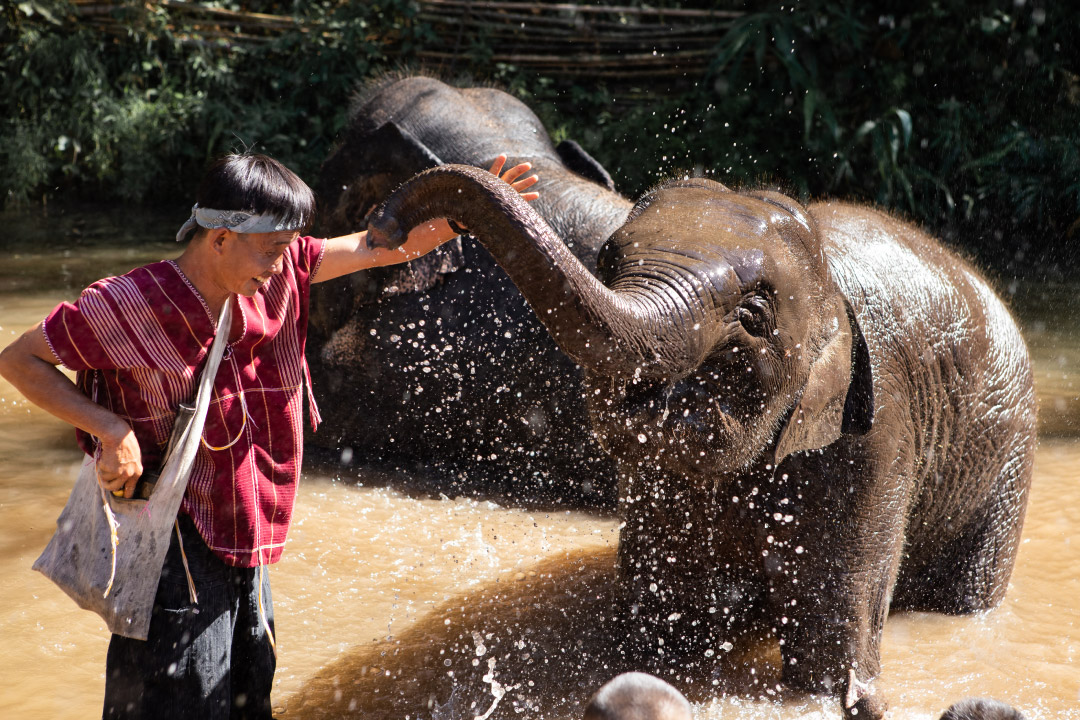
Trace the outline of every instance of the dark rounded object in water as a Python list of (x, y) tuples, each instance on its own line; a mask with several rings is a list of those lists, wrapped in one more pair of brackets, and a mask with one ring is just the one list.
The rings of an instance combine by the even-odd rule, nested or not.
[(1025, 720), (1025, 716), (1010, 705), (997, 700), (986, 698), (969, 698), (955, 703), (944, 712), (939, 720)]
[(589, 701), (585, 709), (583, 720), (692, 720), (691, 708), (687, 699), (673, 686), (657, 677), (641, 672), (630, 672), (618, 675), (600, 688)]

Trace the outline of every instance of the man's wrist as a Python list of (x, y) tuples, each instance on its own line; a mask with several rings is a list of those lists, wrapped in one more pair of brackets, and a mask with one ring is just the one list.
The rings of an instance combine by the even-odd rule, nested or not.
[(109, 412), (111, 416), (103, 426), (98, 433), (91, 433), (96, 435), (103, 445), (107, 445), (111, 447), (118, 447), (132, 431), (130, 425), (117, 415), (113, 413)]

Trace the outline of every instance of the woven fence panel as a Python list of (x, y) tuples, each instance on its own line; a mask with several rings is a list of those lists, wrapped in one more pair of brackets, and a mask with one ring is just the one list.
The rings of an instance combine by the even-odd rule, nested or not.
[[(603, 82), (617, 92), (665, 91), (684, 88), (706, 72), (719, 38), (741, 14), (737, 11), (705, 9), (667, 9), (624, 5), (466, 0), (417, 0), (411, 22), (429, 27), (425, 42), (409, 48), (408, 59), (427, 70), (450, 75), (461, 72), (482, 76), (498, 68), (537, 73), (559, 82)], [(225, 9), (186, 0), (160, 0), (153, 2), (74, 0), (77, 19), (106, 33), (125, 34), (139, 22), (165, 24), (182, 43), (220, 48), (224, 53), (237, 45), (263, 44), (287, 32), (333, 34), (341, 28), (290, 16)], [(380, 39), (386, 58), (407, 57), (399, 41), (392, 34)]]

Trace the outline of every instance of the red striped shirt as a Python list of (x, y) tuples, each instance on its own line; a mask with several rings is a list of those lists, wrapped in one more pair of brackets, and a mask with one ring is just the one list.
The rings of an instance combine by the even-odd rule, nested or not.
[[(291, 244), (284, 256), (284, 268), (250, 298), (236, 295), (230, 339), (214, 383), (214, 393), (181, 511), (190, 515), (209, 547), (229, 564), (246, 568), (278, 561), (289, 527), (302, 460), (302, 401), (308, 374), (304, 358), (310, 282), (321, 259), (324, 241), (305, 237)], [(215, 320), (205, 302), (174, 262), (164, 261), (140, 267), (124, 275), (100, 280), (86, 289), (75, 303), (62, 303), (45, 319), (45, 338), (63, 366), (77, 372), (77, 382), (87, 395), (128, 421), (139, 441), (144, 469), (160, 466), (178, 403), (193, 399), (198, 378), (215, 334)], [(95, 440), (78, 430), (79, 445), (88, 453), (94, 453)], [(307, 387), (313, 425), (319, 417)]]

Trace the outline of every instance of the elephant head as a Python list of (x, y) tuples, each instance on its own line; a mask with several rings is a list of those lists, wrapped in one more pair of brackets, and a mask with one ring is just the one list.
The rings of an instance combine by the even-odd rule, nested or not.
[[(614, 375), (622, 382), (596, 384), (591, 396), (594, 423), (602, 441), (616, 457), (639, 456), (643, 445), (660, 465), (676, 464), (687, 477), (724, 475), (742, 471), (763, 457), (774, 467), (792, 453), (825, 447), (844, 433), (865, 433), (872, 419), (872, 390), (868, 351), (851, 307), (827, 274), (822, 249), (808, 215), (792, 200), (775, 192), (737, 193), (706, 178), (670, 182), (645, 195), (603, 248), (598, 263), (599, 276), (614, 295), (638, 299), (636, 313), (645, 323), (627, 317), (616, 326), (635, 340), (630, 346), (644, 351), (624, 356)], [(585, 354), (580, 362), (594, 366)]]
[(866, 433), (872, 420), (873, 406), (869, 353), (851, 307), (830, 277), (812, 220), (796, 201), (774, 192), (737, 193), (707, 178), (669, 182), (643, 196), (600, 251), (596, 277), (583, 266), (534, 212), (486, 173), (459, 165), (423, 173), (398, 190), (369, 228), (373, 238), (389, 244), (401, 241), (403, 229), (443, 214), (467, 225), (508, 273), (563, 351), (584, 367), (593, 428), (601, 443), (621, 464), (641, 466), (643, 461), (663, 472), (699, 479), (702, 490), (761, 461), (775, 468), (788, 455), (829, 445), (844, 433)]
[[(452, 87), (434, 78), (419, 76), (396, 77), (391, 75), (376, 81), (359, 95), (342, 136), (320, 170), (317, 187), (322, 230), (329, 234), (343, 234), (365, 228), (368, 214), (403, 182), (420, 171), (450, 163), (487, 167), (502, 151), (511, 154), (511, 164), (527, 160), (541, 173), (547, 196), (539, 204), (550, 223), (575, 236), (576, 242), (595, 247), (594, 226), (609, 226), (608, 205), (621, 206), (627, 202), (616, 194), (610, 174), (577, 143), (567, 138), (555, 145), (538, 117), (519, 99), (493, 88)], [(559, 208), (551, 205), (560, 197)]]

